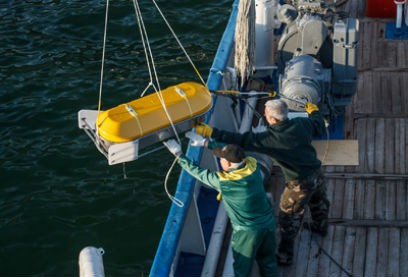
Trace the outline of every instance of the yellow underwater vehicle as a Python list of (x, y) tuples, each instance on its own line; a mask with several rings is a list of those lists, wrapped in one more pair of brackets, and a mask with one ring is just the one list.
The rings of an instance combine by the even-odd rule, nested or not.
[(207, 88), (199, 83), (191, 82), (185, 82), (167, 88), (163, 90), (117, 106), (106, 111), (88, 110), (79, 110), (78, 117), (79, 128), (83, 129), (93, 141), (100, 152), (106, 156), (110, 165), (135, 160), (162, 147), (151, 148), (143, 152), (141, 150), (153, 145), (158, 142), (174, 137), (178, 133), (182, 133), (191, 129), (197, 120), (202, 120), (206, 112), (210, 109), (212, 101), (211, 95)]

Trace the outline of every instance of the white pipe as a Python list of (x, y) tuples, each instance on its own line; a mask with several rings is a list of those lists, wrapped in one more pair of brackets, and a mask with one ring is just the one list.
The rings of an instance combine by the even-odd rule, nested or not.
[[(257, 101), (258, 101), (256, 97), (252, 97), (252, 98), (247, 99), (247, 105), (245, 105), (245, 109), (243, 114), (243, 118), (241, 122), (241, 127), (240, 125), (239, 133), (243, 133), (251, 130), (253, 117), (254, 111), (256, 108)], [(256, 91), (252, 92), (256, 95)], [(250, 94), (248, 95), (251, 95), (251, 91)], [(248, 106), (250, 105), (251, 107)]]
[(230, 242), (227, 252), (228, 250), (227, 254), (223, 270), (222, 276), (225, 277), (234, 277), (233, 262), (234, 262), (233, 258), (233, 254), (231, 244)]
[(401, 1), (402, 0), (394, 0), (394, 2), (397, 6), (396, 24), (396, 28), (399, 29), (400, 29), (402, 25), (403, 7), (405, 0)]
[(211, 277), (215, 276), (215, 274), (224, 239), (227, 223), (228, 218), (223, 205), (223, 202), (220, 202), (215, 222), (207, 252), (201, 275), (201, 277)]
[(408, 26), (408, 0), (406, 0), (405, 3), (405, 25)]
[(80, 277), (105, 277), (102, 256), (104, 254), (104, 250), (101, 248), (96, 248), (92, 246), (89, 246), (82, 249), (79, 255), (79, 261)]

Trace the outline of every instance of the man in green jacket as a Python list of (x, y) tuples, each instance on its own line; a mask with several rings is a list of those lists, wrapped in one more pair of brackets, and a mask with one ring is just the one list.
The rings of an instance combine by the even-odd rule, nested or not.
[(281, 169), (284, 175), (286, 184), (280, 200), (279, 222), (280, 226), (281, 239), (278, 249), (278, 263), (282, 265), (290, 265), (293, 259), (294, 241), (299, 230), (303, 217), (305, 206), (309, 206), (312, 218), (311, 230), (323, 236), (327, 235), (328, 223), (328, 213), (330, 204), (326, 195), (326, 187), (324, 177), (321, 171), (321, 162), (318, 158), (315, 149), (311, 144), (313, 136), (322, 136), (325, 131), (325, 122), (318, 109), (313, 103), (307, 102), (305, 108), (309, 118), (298, 118), (288, 119), (288, 106), (283, 100), (268, 100), (265, 105), (265, 116), (269, 126), (265, 131), (257, 133), (249, 132), (242, 134), (223, 131), (204, 124), (196, 126), (196, 133), (201, 135), (210, 137), (221, 142), (238, 144), (245, 149), (268, 154)]
[(208, 143), (203, 137), (189, 132), (188, 137), (192, 138), (192, 145), (199, 146), (206, 146), (211, 149), (216, 156), (220, 158), (220, 163), (223, 171), (214, 172), (201, 168), (189, 159), (182, 153), (181, 146), (174, 140), (170, 140), (164, 143), (171, 153), (177, 157), (179, 165), (186, 171), (204, 184), (216, 190), (222, 194), (222, 200), (233, 229), (232, 236), (232, 246), (234, 262), (233, 266), (235, 277), (249, 277), (251, 273), (253, 262), (257, 261), (261, 275), (277, 277), (277, 264), (275, 252), (276, 245), (275, 238), (275, 221), (271, 204), (265, 193), (262, 175), (255, 159), (251, 157), (245, 157), (243, 149), (236, 145), (227, 145), (214, 142)]

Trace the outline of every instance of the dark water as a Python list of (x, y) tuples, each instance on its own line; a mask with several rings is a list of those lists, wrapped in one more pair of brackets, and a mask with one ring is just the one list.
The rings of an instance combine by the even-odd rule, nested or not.
[[(97, 109), (105, 8), (105, 1), (51, 1), (41, 0), (23, 1), (1, 0), (0, 5), (0, 244), (0, 276), (78, 276), (78, 254), (83, 247), (91, 245), (105, 248), (104, 263), (106, 276), (147, 276), (160, 238), (170, 204), (163, 187), (164, 178), (172, 160), (171, 154), (163, 150), (140, 160), (122, 165), (110, 166), (84, 133), (77, 126), (77, 111), (81, 109)], [(138, 97), (150, 80), (138, 32), (132, 1), (110, 1), (110, 7), (102, 108), (108, 108)], [(169, 0), (157, 2), (199, 70), (206, 78), (228, 17), (232, 0), (217, 0)], [(141, 1), (141, 6), (162, 87), (189, 80), (199, 81), (150, 1)], [(173, 192), (177, 181), (176, 171), (171, 180), (169, 189)]]

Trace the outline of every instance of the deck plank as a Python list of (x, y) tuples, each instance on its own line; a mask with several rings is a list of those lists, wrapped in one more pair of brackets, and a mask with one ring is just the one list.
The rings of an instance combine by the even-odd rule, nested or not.
[(378, 233), (377, 228), (373, 227), (369, 228), (368, 228), (366, 236), (367, 236), (366, 255), (364, 270), (364, 275), (362, 276), (377, 276), (376, 264), (377, 264), (377, 250)]
[(400, 229), (398, 228), (392, 228), (388, 230), (390, 231), (389, 232), (388, 259), (387, 266), (388, 264), (386, 275), (392, 277), (400, 276), (399, 270), (400, 244)]
[(355, 246), (357, 228), (352, 227), (348, 227), (347, 226), (345, 235), (344, 248), (342, 260), (342, 265), (344, 269), (345, 270), (341, 272), (341, 277), (348, 277), (353, 270), (353, 261), (355, 252), (354, 249), (354, 244)]
[[(299, 243), (297, 244), (299, 245), (297, 253), (297, 260), (300, 261), (307, 261), (309, 258), (309, 254), (311, 247), (311, 242), (312, 244), (311, 237), (311, 233), (305, 230), (304, 230), (299, 234), (298, 239)], [(293, 275), (297, 277), (301, 277), (305, 276), (305, 272), (307, 272), (307, 268), (309, 263), (301, 262), (299, 263), (298, 263), (296, 268), (295, 275)]]
[(356, 233), (354, 245), (354, 250), (353, 265), (352, 272), (354, 276), (364, 276), (364, 264), (366, 256), (366, 238), (367, 228), (361, 227), (360, 228), (356, 228)]
[[(332, 252), (333, 244), (333, 240), (335, 228), (334, 225), (329, 225), (328, 232), (327, 236), (324, 239), (321, 244), (321, 246), (324, 251), (324, 252), (320, 254), (319, 261), (318, 272), (317, 276), (331, 276), (329, 272), (330, 272), (330, 263), (331, 261), (329, 257), (326, 253), (330, 253)], [(286, 275), (289, 276), (291, 275)]]
[(396, 219), (399, 220), (406, 220), (407, 218), (407, 211), (406, 207), (408, 206), (407, 201), (407, 186), (406, 182), (400, 181), (396, 183)]
[(408, 248), (406, 247), (408, 244), (408, 228), (405, 228), (401, 230), (400, 244), (399, 247), (400, 252), (399, 261), (399, 270), (400, 276), (408, 276), (408, 262), (407, 264), (408, 258)]
[(319, 236), (312, 233), (311, 234), (311, 242), (308, 260), (308, 266), (304, 276), (317, 276), (319, 262), (321, 255), (320, 246), (324, 238), (322, 238)]
[(346, 227), (342, 226), (335, 226), (335, 228), (333, 240), (333, 244), (331, 253), (331, 257), (332, 257), (334, 261), (331, 261), (330, 264), (329, 275), (326, 276), (341, 276), (341, 269), (339, 265), (342, 265), (342, 260), (344, 248), (345, 233)]
[(389, 234), (388, 230), (385, 228), (378, 228), (378, 239), (377, 244), (378, 242), (377, 250), (378, 254), (377, 259), (376, 275), (374, 276), (382, 277), (386, 277), (387, 275), (388, 259), (388, 252)]

